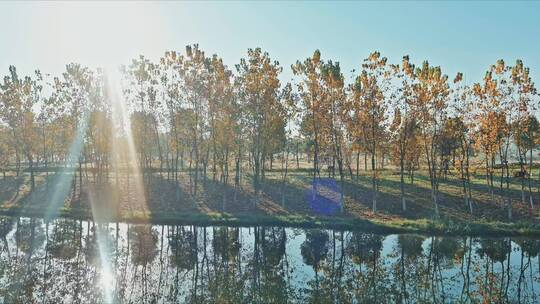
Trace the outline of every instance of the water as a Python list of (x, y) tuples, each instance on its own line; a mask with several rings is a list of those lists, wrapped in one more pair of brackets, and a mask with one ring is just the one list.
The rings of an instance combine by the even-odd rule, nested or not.
[(47, 223), (40, 219), (20, 218), (0, 218), (0, 302), (9, 303), (172, 303), (446, 303), (538, 303), (540, 268), (539, 260), (540, 240), (500, 238), (440, 237), (412, 235), (382, 235), (360, 232), (268, 227), (241, 228), (120, 224), (99, 224), (83, 221), (60, 219)]

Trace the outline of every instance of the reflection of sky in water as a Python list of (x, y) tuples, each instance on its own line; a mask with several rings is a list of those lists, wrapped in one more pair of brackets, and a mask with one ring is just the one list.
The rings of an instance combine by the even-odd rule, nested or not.
[[(223, 278), (217, 281), (199, 281), (208, 275), (212, 277), (224, 270), (219, 264), (221, 253), (214, 251), (214, 227), (206, 227), (206, 238), (203, 227), (196, 228), (197, 236), (199, 271), (178, 268), (172, 259), (173, 251), (169, 240), (175, 230), (191, 231), (193, 226), (153, 226), (118, 224), (111, 224), (92, 227), (92, 223), (63, 220), (61, 227), (58, 221), (50, 222), (47, 227), (42, 220), (34, 220), (33, 249), (31, 256), (27, 244), (31, 238), (31, 220), (22, 218), (19, 222), (19, 231), (15, 218), (11, 229), (0, 244), (0, 265), (5, 271), (0, 274), (0, 290), (7, 290), (27, 300), (21, 288), (21, 280), (31, 280), (34, 290), (32, 295), (37, 302), (57, 301), (67, 292), (72, 299), (77, 299), (84, 303), (93, 303), (98, 298), (119, 300), (125, 302), (133, 301), (166, 303), (175, 300), (179, 302), (189, 301), (195, 285), (194, 278), (198, 276), (197, 286), (199, 298), (212, 303), (209, 282), (213, 284), (223, 284)], [(463, 280), (461, 259), (457, 257), (463, 243), (469, 243), (472, 239), (398, 235), (381, 236), (349, 231), (343, 232), (344, 252), (340, 251), (342, 231), (323, 230), (318, 233), (327, 234), (327, 256), (320, 263), (318, 274), (319, 288), (328, 288), (328, 278), (338, 273), (331, 270), (344, 255), (343, 282), (347, 279), (360, 291), (370, 290), (365, 286), (360, 286), (362, 274), (364, 279), (369, 278), (373, 260), (373, 252), (377, 253), (376, 262), (379, 269), (377, 281), (381, 288), (398, 288), (401, 281), (396, 267), (400, 265), (400, 238), (416, 237), (420, 256), (406, 267), (406, 272), (413, 276), (407, 280), (407, 289), (424, 288), (425, 294), (430, 295), (429, 280), (442, 278), (442, 282), (435, 283), (436, 298), (442, 299), (443, 295), (448, 304), (462, 298)], [(287, 269), (291, 288), (300, 296), (300, 302), (305, 302), (315, 286), (315, 273), (313, 267), (305, 264), (302, 247), (307, 241), (305, 229), (285, 228), (285, 251), (276, 269)], [(238, 238), (240, 245), (239, 260), (231, 258), (228, 266), (232, 276), (235, 272), (243, 287), (235, 287), (247, 298), (255, 272), (259, 274), (260, 285), (264, 283), (263, 265), (256, 271), (254, 267), (255, 237), (255, 228), (239, 228)], [(525, 274), (522, 278), (521, 299), (522, 303), (536, 303), (535, 293), (540, 292), (538, 256), (530, 259), (525, 255), (524, 260)], [(471, 253), (471, 294), (478, 296), (474, 291), (478, 290), (477, 282), (483, 281), (485, 265), (490, 263), (486, 255), (482, 258), (478, 253), (482, 241), (490, 243), (490, 239), (474, 238)], [(64, 255), (56, 256), (49, 251), (47, 242), (60, 242), (58, 246), (72, 246), (77, 243), (55, 239), (55, 233), (65, 233), (69, 227), (80, 227), (82, 238), (75, 255)], [(118, 252), (109, 247), (112, 253), (108, 262), (110, 270), (102, 269), (102, 263), (91, 261), (87, 251), (93, 248), (89, 242), (94, 231), (100, 232), (103, 243), (110, 247), (118, 247)], [(521, 249), (513, 242), (510, 259), (511, 275), (508, 288), (511, 299), (516, 299), (521, 262)], [(439, 261), (440, 271), (415, 276), (414, 269), (433, 269), (436, 255)], [(502, 266), (499, 262), (492, 263), (495, 279), (500, 280), (503, 266), (506, 275), (507, 259)], [(265, 240), (269, 240), (272, 230), (275, 236), (282, 236), (281, 229), (267, 227), (265, 231)], [(353, 239), (361, 243), (356, 247), (358, 258), (352, 258), (350, 250)], [(382, 289), (381, 302), (394, 299)], [(228, 228), (229, 238), (234, 239), (235, 228)], [(262, 247), (259, 247), (260, 264), (263, 260)], [(334, 235), (336, 252), (333, 257), (333, 245)], [(372, 250), (367, 246), (376, 246), (379, 250)], [(217, 291), (223, 291), (223, 287), (219, 285)], [(428, 263), (429, 255), (434, 258)], [(207, 264), (201, 267), (203, 259)], [(206, 254), (202, 251), (206, 245)]]

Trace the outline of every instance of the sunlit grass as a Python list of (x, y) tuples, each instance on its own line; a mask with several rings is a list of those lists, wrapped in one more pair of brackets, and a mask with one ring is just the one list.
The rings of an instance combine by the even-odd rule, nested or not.
[(52, 193), (48, 201), (48, 208), (44, 219), (49, 220), (54, 219), (58, 214), (59, 208), (61, 208), (67, 200), (72, 189), (78, 162), (83, 149), (84, 139), (88, 125), (88, 113), (84, 112), (81, 121), (76, 131), (75, 138), (70, 147), (69, 151), (67, 164), (65, 168), (55, 174), (52, 184)]
[[(311, 213), (308, 207), (303, 206), (303, 191), (307, 190), (311, 182), (310, 173), (303, 170), (290, 169), (289, 177), (285, 189), (285, 207), (281, 207), (281, 173), (277, 171), (267, 172), (264, 186), (263, 199), (256, 209), (246, 198), (252, 195), (250, 175), (244, 176), (241, 190), (244, 195), (238, 203), (225, 211), (221, 210), (221, 186), (210, 181), (201, 184), (198, 198), (183, 197), (179, 202), (170, 197), (171, 193), (163, 192), (149, 191), (150, 204), (145, 196), (137, 197), (132, 201), (125, 201), (116, 214), (115, 203), (119, 200), (118, 195), (133, 197), (133, 193), (116, 193), (116, 197), (107, 197), (102, 188), (93, 186), (91, 182), (87, 182), (87, 203), (91, 210), (85, 208), (85, 204), (80, 206), (64, 205), (58, 210), (58, 215), (78, 218), (93, 219), (97, 222), (122, 221), (141, 223), (165, 223), (247, 225), (277, 225), (305, 227), (331, 227), (343, 229), (370, 229), (393, 232), (428, 232), (446, 234), (491, 234), (496, 232), (503, 234), (525, 234), (536, 235), (540, 229), (537, 216), (523, 213), (527, 207), (520, 203), (520, 179), (512, 179), (511, 188), (515, 208), (521, 210), (521, 215), (512, 222), (508, 222), (504, 216), (504, 205), (488, 203), (489, 195), (486, 191), (486, 180), (480, 175), (473, 178), (473, 199), (480, 212), (470, 216), (463, 204), (459, 177), (453, 173), (440, 183), (442, 215), (439, 219), (433, 216), (432, 203), (429, 199), (429, 182), (423, 171), (417, 172), (414, 185), (406, 184), (407, 201), (416, 208), (414, 213), (401, 214), (399, 206), (394, 200), (399, 197), (399, 176), (391, 169), (385, 170), (381, 176), (380, 195), (391, 200), (381, 200), (381, 210), (374, 215), (369, 209), (371, 193), (369, 172), (361, 172), (358, 180), (346, 177), (346, 214), (328, 217), (320, 216)], [(3, 203), (0, 213), (9, 214), (43, 216), (45, 204), (16, 203), (10, 204)], [(157, 193), (172, 202), (172, 206), (165, 204), (155, 197)], [(185, 187), (188, 182), (186, 170), (180, 182), (181, 187)], [(154, 173), (155, 180), (148, 187), (153, 188), (156, 182), (167, 182), (158, 178), (159, 173)], [(42, 174), (37, 176), (38, 184), (43, 183)], [(115, 179), (113, 174), (107, 182), (113, 184)], [(498, 217), (483, 216), (486, 212)], [(534, 192), (537, 186), (536, 182), (532, 185)]]

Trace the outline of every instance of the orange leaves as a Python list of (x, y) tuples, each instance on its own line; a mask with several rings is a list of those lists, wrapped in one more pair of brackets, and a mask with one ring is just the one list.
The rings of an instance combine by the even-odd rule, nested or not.
[(364, 60), (364, 62), (362, 65), (363, 68), (369, 70), (376, 70), (382, 68), (386, 65), (387, 61), (387, 57), (381, 57), (381, 56), (380, 52), (376, 51), (372, 53)]
[(258, 154), (263, 154), (270, 151), (275, 143), (274, 139), (279, 136), (284, 136), (284, 119), (283, 110), (279, 98), (279, 90), (280, 84), (278, 76), (281, 70), (278, 62), (272, 60), (267, 52), (264, 52), (259, 48), (248, 50), (248, 57), (244, 59), (236, 66), (239, 74), (237, 80), (244, 120), (245, 124), (244, 128), (250, 138), (251, 146)]
[(449, 89), (447, 81), (447, 76), (442, 74), (440, 67), (436, 67), (430, 66), (428, 62), (424, 61), (421, 68), (416, 69), (416, 75), (418, 82), (413, 87), (415, 97), (412, 102), (413, 109), (420, 119), (419, 122), (425, 129), (432, 129), (437, 127), (437, 124), (441, 123), (447, 107), (447, 97), (449, 93)]
[(348, 88), (351, 94), (350, 100), (352, 111), (352, 119), (349, 124), (350, 133), (354, 140), (363, 144), (365, 149), (371, 153), (381, 150), (384, 143), (384, 138), (388, 137), (388, 126), (390, 122), (388, 121), (387, 112), (390, 106), (390, 100), (385, 95), (391, 78), (396, 70), (396, 66), (386, 66), (386, 58), (382, 57), (379, 52), (373, 52), (364, 61), (362, 65), (362, 70), (356, 78), (355, 83)]
[(499, 59), (496, 64), (492, 66), (491, 70), (497, 72), (495, 73), (500, 74), (504, 73), (507, 68), (504, 61), (505, 60)]
[(458, 72), (453, 82), (456, 83), (460, 82), (460, 80), (461, 82), (463, 78), (463, 74), (460, 72)]
[(496, 64), (492, 66), (485, 76), (483, 85), (477, 84), (474, 87), (474, 92), (479, 101), (479, 130), (478, 139), (479, 143), (484, 149), (486, 154), (494, 155), (496, 153), (495, 148), (503, 141), (509, 142), (513, 139), (518, 147), (522, 147), (526, 143), (522, 142), (527, 139), (526, 132), (527, 126), (527, 118), (537, 107), (537, 100), (533, 97), (536, 91), (532, 82), (529, 76), (529, 69), (525, 67), (521, 60), (517, 60), (515, 66), (507, 66), (503, 60), (498, 60)]
[(476, 133), (476, 143), (478, 147), (482, 149), (488, 158), (490, 158), (496, 154), (502, 144), (503, 138), (508, 135), (509, 130), (504, 113), (491, 110), (486, 112), (482, 112), (477, 116), (478, 130)]

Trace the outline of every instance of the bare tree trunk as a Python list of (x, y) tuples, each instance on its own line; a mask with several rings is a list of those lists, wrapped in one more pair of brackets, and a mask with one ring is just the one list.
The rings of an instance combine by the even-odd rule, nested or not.
[(192, 163), (192, 159), (193, 151), (194, 150), (190, 151), (189, 160), (189, 166), (188, 166), (190, 189), (190, 194), (193, 194), (193, 180)]
[(367, 153), (364, 153), (364, 170), (366, 171), (368, 170), (367, 157)]
[(34, 174), (33, 157), (31, 156), (28, 157), (29, 163), (29, 168), (31, 179), (31, 190), (33, 191), (35, 188), (35, 178)]
[(377, 178), (376, 173), (377, 175), (376, 166), (375, 153), (375, 149), (374, 149), (371, 157), (372, 173), (372, 212), (376, 214), (377, 206)]
[(79, 199), (80, 199), (82, 192), (82, 159), (80, 156), (79, 161)]
[(429, 175), (430, 177), (431, 193), (433, 204), (434, 204), (435, 214), (438, 218), (439, 215), (438, 200), (437, 186), (438, 187), (436, 157), (434, 143), (435, 139), (431, 137), (431, 141), (430, 146), (429, 148), (427, 142), (425, 145), (425, 149), (428, 166)]
[(199, 175), (199, 153), (198, 148), (197, 141), (196, 139), (194, 148), (195, 160), (195, 170), (194, 179), (193, 196), (196, 196), (197, 194), (198, 183)]
[(472, 216), (473, 212), (473, 207), (472, 203), (473, 203), (471, 191), (471, 176), (469, 173), (469, 169), (470, 165), (469, 160), (469, 150), (470, 142), (467, 141), (464, 146), (463, 149), (464, 154), (465, 152), (465, 179), (467, 187), (466, 190), (465, 188), (466, 195), (468, 191), (467, 199), (467, 203), (469, 208), (469, 212)]
[(400, 158), (400, 187), (401, 199), (402, 211), (405, 212), (406, 212), (407, 208), (406, 207), (405, 190), (404, 185), (405, 181), (404, 180), (404, 153), (401, 153)]
[(356, 159), (356, 178), (358, 181), (359, 177), (359, 164), (360, 156), (360, 152), (357, 152)]
[(15, 148), (16, 160), (16, 177), (19, 177), (20, 174), (21, 162), (20, 156), (19, 149)]
[(282, 182), (282, 191), (281, 189), (282, 195), (282, 204), (281, 204), (284, 209), (285, 205), (285, 187), (287, 179), (288, 171), (288, 165), (289, 151), (289, 147), (290, 146), (286, 145), (286, 152), (283, 158), (282, 163), (282, 171), (284, 166), (284, 170)]
[(521, 200), (522, 204), (526, 204), (525, 200), (525, 176), (526, 172), (524, 164), (523, 155), (523, 154), (519, 145), (518, 143), (518, 150), (520, 169), (520, 174), (521, 194)]
[(532, 181), (533, 163), (533, 155), (532, 150), (534, 149), (530, 149), (529, 162), (528, 182), (529, 200), (529, 204), (532, 211), (534, 209), (532, 193)]
[(159, 172), (160, 176), (162, 176), (163, 164), (163, 153), (160, 140), (159, 137), (159, 132), (157, 126), (157, 121), (155, 121), (154, 124), (154, 131), (156, 138), (156, 143), (158, 148), (159, 160), (160, 163), (159, 168)]
[[(506, 172), (503, 171), (503, 175), (505, 180), (506, 188), (505, 192), (507, 204), (507, 212), (508, 220), (512, 220), (512, 201), (509, 187), (510, 181), (510, 177), (508, 160), (507, 156), (508, 156), (509, 141), (506, 141), (505, 145), (504, 152), (501, 153), (501, 159), (503, 164), (503, 168)], [(502, 189), (502, 183), (501, 185), (501, 191)]]
[(234, 193), (233, 202), (236, 202), (237, 195), (238, 189), (240, 185), (240, 170), (241, 150), (241, 145), (238, 145), (238, 153), (236, 157), (235, 172), (235, 178)]
[(296, 146), (296, 164), (298, 170), (299, 168), (299, 144), (297, 141)]

